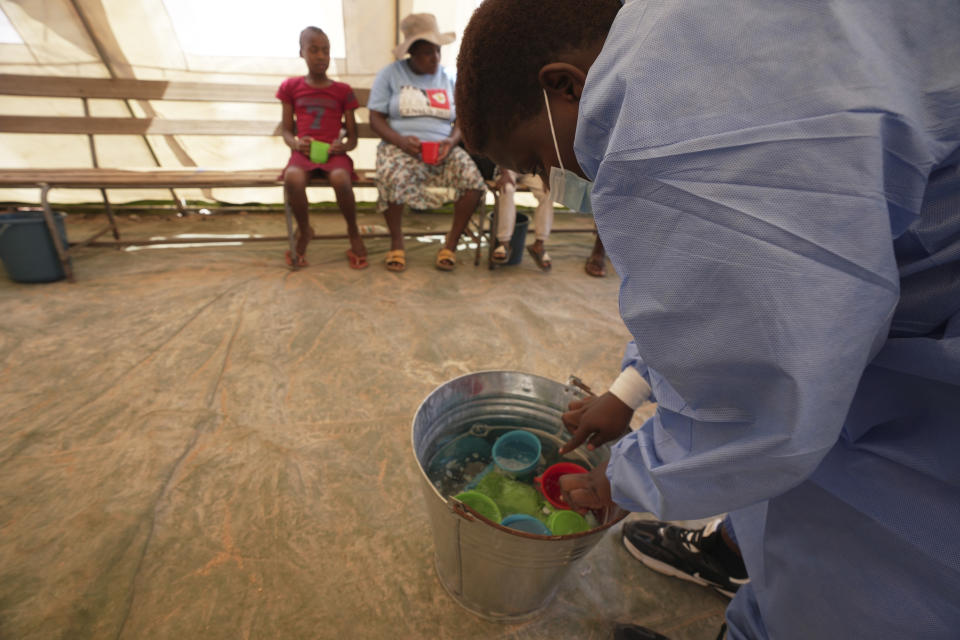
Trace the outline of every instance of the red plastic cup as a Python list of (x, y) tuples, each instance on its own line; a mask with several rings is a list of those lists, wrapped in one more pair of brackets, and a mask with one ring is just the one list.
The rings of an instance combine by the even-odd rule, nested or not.
[(421, 154), (423, 162), (427, 164), (433, 165), (437, 164), (439, 153), (439, 142), (421, 142)]
[(547, 468), (542, 475), (534, 478), (534, 483), (550, 504), (559, 509), (571, 509), (563, 499), (559, 481), (561, 476), (570, 474), (585, 473), (589, 471), (578, 464), (569, 462), (559, 462)]

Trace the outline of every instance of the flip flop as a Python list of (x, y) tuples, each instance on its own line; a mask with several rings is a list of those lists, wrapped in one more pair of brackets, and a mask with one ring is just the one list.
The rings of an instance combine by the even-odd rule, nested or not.
[(444, 247), (439, 250), (436, 258), (435, 265), (437, 269), (445, 271), (452, 271), (456, 265), (456, 256), (454, 252)]
[[(297, 254), (296, 268), (300, 268), (306, 267), (310, 266), (303, 254)], [(285, 260), (287, 265), (293, 267), (294, 263), (291, 252), (288, 249), (285, 253)]]
[(587, 259), (585, 266), (585, 270), (588, 275), (595, 277), (606, 277), (606, 272), (605, 267), (602, 262), (596, 261), (593, 256), (592, 256)]
[(370, 266), (366, 256), (357, 255), (352, 249), (349, 249), (345, 252), (349, 262), (349, 266), (354, 269), (361, 270)]
[(496, 264), (504, 264), (508, 262), (511, 256), (511, 253), (509, 245), (499, 244), (494, 250), (492, 254), (491, 261)]
[(388, 251), (385, 257), (386, 268), (391, 271), (397, 272), (401, 272), (405, 270), (405, 251), (401, 249), (399, 250), (392, 250)]
[(551, 260), (546, 250), (541, 253), (536, 252), (533, 247), (534, 245), (527, 246), (527, 250), (530, 254), (540, 269), (544, 271), (549, 271), (552, 266)]

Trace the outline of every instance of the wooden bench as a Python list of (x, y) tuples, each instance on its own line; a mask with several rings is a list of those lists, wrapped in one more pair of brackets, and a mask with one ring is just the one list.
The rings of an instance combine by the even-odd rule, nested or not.
[[(0, 169), (0, 188), (38, 188), (43, 212), (66, 274), (73, 281), (68, 247), (61, 246), (59, 237), (53, 230), (53, 214), (48, 191), (57, 188), (92, 188), (100, 190), (109, 224), (82, 242), (71, 244), (72, 248), (86, 246), (111, 230), (117, 246), (146, 244), (150, 241), (121, 241), (107, 189), (169, 189), (176, 207), (185, 214), (184, 204), (174, 190), (181, 188), (280, 187), (280, 167), (254, 170), (220, 170), (197, 167), (173, 136), (180, 135), (278, 136), (281, 132), (279, 120), (194, 120), (161, 118), (157, 115), (149, 101), (166, 100), (209, 102), (277, 103), (274, 85), (228, 84), (97, 78), (44, 77), (24, 75), (0, 74), (0, 95), (66, 98), (76, 98), (82, 101), (84, 116), (67, 117), (63, 116), (0, 115), (0, 132), (39, 134), (83, 134), (89, 139), (92, 168)], [(158, 167), (133, 170), (100, 167), (93, 135), (142, 135)], [(184, 168), (161, 168), (147, 135), (164, 135)], [(89, 115), (89, 99), (116, 99), (124, 102), (130, 117), (94, 117)], [(477, 245), (474, 263), (479, 264), (485, 221), (485, 207), (482, 201), (465, 231)], [(366, 120), (366, 108), (358, 110), (358, 138), (378, 138)], [(264, 240), (287, 240), (294, 254), (293, 216), (289, 206), (285, 206), (288, 235)], [(360, 179), (354, 186), (375, 187), (374, 170), (357, 169)], [(370, 90), (357, 88), (356, 95), (362, 106), (366, 103)], [(411, 237), (437, 234), (413, 231), (403, 234)], [(130, 104), (136, 102), (145, 115), (138, 117)], [(390, 234), (371, 234), (375, 237), (386, 237)]]

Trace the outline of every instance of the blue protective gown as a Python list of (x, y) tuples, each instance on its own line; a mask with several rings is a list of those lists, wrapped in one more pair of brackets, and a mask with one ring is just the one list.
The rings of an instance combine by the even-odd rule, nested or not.
[(634, 1), (624, 6), (588, 76), (581, 100), (575, 147), (580, 166), (594, 182), (591, 199), (600, 235), (621, 280), (620, 311), (637, 344), (633, 361), (650, 383), (659, 405), (655, 416), (614, 448), (608, 470), (616, 503), (666, 519), (689, 519), (730, 512), (752, 582), (733, 599), (727, 614), (730, 638), (960, 638), (960, 149), (960, 3), (956, 0), (830, 0)]

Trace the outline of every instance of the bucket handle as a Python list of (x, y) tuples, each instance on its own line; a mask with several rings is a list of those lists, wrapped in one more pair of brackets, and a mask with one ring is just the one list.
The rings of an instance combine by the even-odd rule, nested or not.
[(450, 510), (455, 514), (467, 520), (472, 522), (477, 520), (476, 516), (470, 511), (469, 507), (462, 502), (451, 497), (448, 502)]
[(2, 236), (12, 225), (8, 223), (6, 224), (0, 225), (0, 236)]

